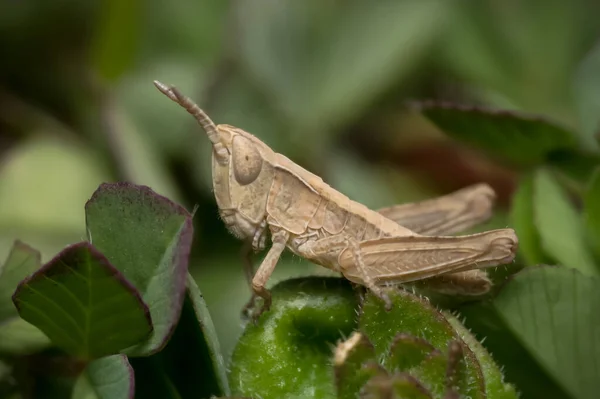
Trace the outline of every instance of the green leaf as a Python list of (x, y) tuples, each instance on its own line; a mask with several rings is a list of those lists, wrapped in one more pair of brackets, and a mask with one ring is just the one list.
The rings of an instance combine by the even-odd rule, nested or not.
[(574, 86), (575, 102), (578, 108), (580, 124), (586, 146), (594, 149), (598, 149), (598, 134), (600, 134), (600, 74), (597, 72), (600, 71), (600, 41), (589, 52), (582, 61), (578, 68), (574, 78)]
[(13, 247), (4, 264), (0, 264), (0, 323), (14, 317), (19, 317), (11, 300), (11, 298), (18, 284), (26, 277), (41, 267), (41, 258), (40, 253), (22, 242), (17, 240), (13, 245)]
[[(386, 311), (381, 300), (369, 292), (363, 305), (359, 323), (360, 328), (369, 338), (373, 345), (378, 356), (383, 359), (383, 364), (389, 368), (395, 366), (389, 362), (394, 359), (395, 364), (399, 364), (399, 354), (389, 352), (397, 334), (408, 334), (426, 341), (434, 348), (441, 358), (437, 359), (438, 355), (433, 354), (424, 361), (411, 369), (410, 373), (424, 382), (427, 388), (438, 393), (445, 382), (445, 373), (448, 357), (443, 355), (453, 341), (458, 340), (465, 358), (466, 373), (459, 381), (460, 393), (475, 398), (484, 396), (484, 382), (480, 367), (475, 356), (471, 351), (462, 341), (456, 332), (443, 315), (430, 304), (424, 300), (403, 290), (392, 289), (386, 291), (390, 298), (393, 305), (390, 311)], [(416, 358), (412, 353), (406, 364), (413, 362)], [(436, 370), (444, 368), (444, 373), (440, 378)]]
[(546, 257), (542, 249), (540, 236), (535, 222), (534, 211), (534, 176), (531, 174), (526, 174), (521, 177), (517, 190), (513, 193), (510, 212), (511, 224), (515, 231), (519, 240), (519, 247), (518, 256), (522, 256), (528, 265), (543, 263)]
[(479, 148), (509, 164), (524, 167), (530, 167), (544, 163), (549, 153), (557, 150), (574, 149), (577, 142), (575, 137), (569, 130), (535, 116), (523, 115), (514, 112), (490, 110), (478, 107), (463, 106), (432, 102), (419, 105), (420, 111), (440, 129), (451, 137), (473, 147)]
[(20, 283), (13, 297), (13, 301), (21, 317), (41, 330), (57, 345), (73, 355), (86, 359), (93, 359), (113, 354), (146, 338), (152, 332), (152, 324), (148, 309), (135, 289), (109, 261), (89, 243), (82, 242), (68, 247), (40, 269)]
[(184, 208), (157, 194), (148, 187), (127, 183), (102, 184), (85, 206), (88, 235), (89, 239), (136, 288), (142, 295), (144, 302), (148, 304), (154, 325), (154, 334), (145, 342), (127, 351), (128, 356), (145, 356), (159, 351), (166, 343), (173, 332), (179, 317), (185, 293), (185, 283), (193, 231), (191, 216)]
[(563, 190), (547, 170), (541, 169), (536, 172), (534, 179), (534, 220), (540, 236), (541, 244), (545, 252), (564, 266), (575, 268), (586, 274), (598, 274), (600, 270), (595, 264), (586, 243), (585, 230), (580, 216)]
[(595, 171), (590, 181), (584, 197), (584, 220), (590, 240), (589, 241), (597, 256), (600, 258), (600, 166)]
[(600, 357), (600, 317), (600, 279), (593, 277), (586, 277), (578, 271), (569, 268), (544, 266), (525, 269), (506, 285), (493, 304), (508, 328), (508, 332), (514, 334), (536, 360), (572, 397), (580, 399), (595, 398), (600, 390), (600, 365), (598, 361)]
[(486, 395), (492, 399), (518, 399), (518, 394), (513, 385), (505, 382), (502, 372), (487, 350), (483, 346), (456, 317), (446, 312), (443, 312), (446, 318), (462, 339), (474, 353), (481, 367), (484, 379)]
[[(272, 288), (273, 302), (271, 310), (260, 317), (257, 324), (248, 324), (232, 354), (229, 377), (232, 394), (247, 397), (275, 398), (279, 399), (305, 397), (318, 398), (334, 398), (335, 390), (331, 366), (332, 347), (343, 336), (348, 336), (356, 327), (356, 295), (347, 281), (339, 278), (308, 277), (283, 281)], [(273, 380), (281, 383), (274, 384)]]
[(125, 355), (113, 355), (94, 360), (88, 364), (85, 370), (79, 377), (75, 384), (71, 399), (134, 399), (135, 388), (134, 373)]

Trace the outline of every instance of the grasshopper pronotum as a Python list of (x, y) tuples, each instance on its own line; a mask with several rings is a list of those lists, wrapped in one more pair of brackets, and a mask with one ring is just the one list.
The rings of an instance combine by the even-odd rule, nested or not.
[(221, 217), (231, 233), (248, 244), (247, 254), (267, 248), (267, 236), (270, 232), (271, 243), (267, 254), (254, 275), (249, 261), (249, 273), (253, 293), (248, 308), (259, 295), (264, 299), (262, 308), (254, 314), (254, 319), (270, 308), (271, 296), (265, 286), (285, 248), (310, 261), (341, 273), (345, 278), (368, 288), (390, 308), (391, 303), (381, 286), (429, 279), (438, 290), (458, 289), (462, 294), (481, 294), (490, 290), (490, 283), (482, 269), (512, 262), (518, 245), (517, 237), (513, 229), (500, 229), (464, 236), (440, 236), (462, 230), (489, 217), (494, 195), (493, 189), (484, 184), (474, 185), (442, 197), (418, 203), (393, 206), (376, 211), (350, 199), (326, 184), (323, 180), (272, 149), (252, 134), (230, 125), (217, 125), (191, 100), (174, 88), (155, 81), (158, 89), (193, 115), (204, 130), (212, 144), (212, 169), (214, 193)]

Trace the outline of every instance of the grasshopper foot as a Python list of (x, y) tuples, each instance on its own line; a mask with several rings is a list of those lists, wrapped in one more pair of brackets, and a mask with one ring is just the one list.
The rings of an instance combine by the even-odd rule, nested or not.
[(257, 297), (256, 294), (253, 293), (250, 298), (246, 304), (243, 308), (241, 312), (242, 319), (246, 320), (250, 318), (251, 318), (252, 312), (255, 306)]
[(253, 293), (249, 301), (244, 307), (242, 311), (242, 318), (246, 320), (251, 320), (255, 324), (256, 324), (261, 315), (267, 311), (270, 310), (272, 301), (270, 295), (259, 295), (263, 298), (263, 302), (259, 309), (257, 306), (257, 300), (260, 296), (254, 293)]
[(370, 287), (371, 292), (384, 303), (384, 308), (387, 312), (391, 311), (392, 307), (392, 303), (390, 298), (388, 294), (382, 289), (379, 287), (375, 286), (371, 288)]

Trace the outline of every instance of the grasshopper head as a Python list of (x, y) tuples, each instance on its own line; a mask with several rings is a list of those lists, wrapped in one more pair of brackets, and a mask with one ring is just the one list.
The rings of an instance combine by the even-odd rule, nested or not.
[(213, 146), (213, 160), (212, 164), (214, 194), (223, 220), (229, 229), (239, 239), (256, 239), (256, 234), (259, 234), (258, 247), (264, 247), (264, 239), (260, 230), (261, 222), (265, 219), (268, 188), (271, 182), (272, 170), (264, 160), (272, 152), (269, 147), (249, 133), (229, 125), (217, 125), (190, 99), (182, 94), (177, 89), (155, 81), (155, 85), (158, 89), (193, 115), (206, 133)]

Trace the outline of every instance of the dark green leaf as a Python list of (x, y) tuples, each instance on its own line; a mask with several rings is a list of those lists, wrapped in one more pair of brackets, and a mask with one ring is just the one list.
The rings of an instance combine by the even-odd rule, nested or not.
[(512, 112), (491, 110), (475, 107), (454, 105), (443, 103), (424, 103), (419, 106), (423, 114), (434, 123), (437, 127), (450, 136), (469, 145), (483, 150), (512, 165), (527, 167), (535, 166), (544, 163), (549, 153), (558, 150), (571, 149), (576, 146), (576, 140), (572, 133), (566, 129), (537, 117), (522, 115)]
[[(154, 355), (149, 357), (142, 357), (130, 358), (129, 360), (134, 370), (134, 378), (137, 383), (135, 391), (135, 398), (140, 399), (152, 398), (169, 399), (184, 399), (177, 390), (175, 386), (161, 363), (157, 357)], [(185, 370), (182, 372), (191, 373), (197, 372), (194, 370)]]
[(155, 328), (153, 334), (148, 341), (127, 351), (127, 355), (146, 355), (154, 353), (163, 347), (173, 332), (180, 313), (184, 297), (189, 254), (193, 232), (191, 217), (189, 213), (180, 206), (157, 194), (146, 186), (139, 186), (127, 183), (101, 185), (86, 205), (86, 217), (89, 239), (133, 284), (142, 295), (149, 308)]
[[(229, 378), (232, 394), (241, 396), (284, 399), (301, 397), (330, 398), (335, 395), (335, 390), (331, 367), (331, 359), (334, 344), (343, 336), (347, 336), (356, 328), (356, 295), (347, 281), (337, 278), (310, 277), (283, 281), (272, 288), (273, 302), (271, 310), (261, 316), (256, 325), (248, 324), (232, 354)], [(273, 381), (286, 382), (274, 384)]]
[(494, 306), (508, 328), (505, 332), (513, 334), (527, 349), (533, 357), (572, 397), (580, 399), (596, 398), (600, 389), (600, 365), (597, 361), (600, 357), (600, 317), (600, 282), (599, 278), (583, 276), (579, 271), (567, 268), (543, 266), (526, 269), (519, 273), (505, 287), (494, 301)]
[(534, 211), (534, 184), (533, 175), (527, 174), (521, 177), (517, 190), (513, 194), (510, 213), (511, 223), (519, 239), (519, 248), (518, 255), (523, 257), (528, 266), (545, 262), (545, 256), (541, 244), (539, 233), (535, 222)]
[(595, 170), (600, 164), (600, 155), (588, 151), (574, 150), (567, 150), (565, 151), (559, 151), (549, 154), (548, 163), (556, 170), (565, 176), (569, 178), (572, 182), (576, 184), (576, 188), (580, 187), (585, 188)]
[(135, 390), (134, 372), (125, 355), (112, 355), (95, 360), (88, 364), (85, 370), (79, 377), (74, 387), (71, 399), (133, 399)]
[(594, 262), (589, 249), (586, 244), (585, 230), (580, 216), (561, 187), (547, 170), (541, 169), (536, 172), (534, 179), (534, 221), (540, 236), (541, 244), (546, 253), (563, 265), (577, 269), (586, 274), (598, 274), (600, 270)]
[(584, 219), (591, 243), (592, 248), (594, 249), (598, 257), (600, 258), (600, 167), (598, 167), (594, 173), (590, 181), (584, 197)]
[(575, 100), (578, 107), (580, 123), (582, 132), (585, 139), (585, 144), (591, 148), (597, 149), (598, 145), (597, 136), (600, 132), (600, 42), (598, 42), (585, 57), (579, 66), (574, 81)]
[(23, 279), (37, 270), (41, 267), (41, 258), (40, 253), (27, 245), (19, 241), (15, 241), (13, 247), (4, 264), (0, 264), (0, 324), (5, 321), (14, 317), (19, 317), (11, 300), (11, 298), (17, 286)]
[(152, 325), (148, 309), (137, 291), (109, 261), (89, 243), (83, 242), (69, 246), (43, 267), (20, 283), (13, 297), (14, 302), (22, 318), (39, 328), (51, 339), (53, 343), (74, 355), (86, 359), (92, 359), (116, 353), (146, 338), (152, 332)]
[(225, 365), (211, 318), (201, 293), (192, 277), (188, 275), (187, 280), (187, 290), (180, 318), (174, 333), (165, 348), (159, 353), (152, 356), (158, 358), (162, 368), (174, 387), (183, 398), (209, 397), (213, 395), (226, 395), (230, 392), (227, 378)]

